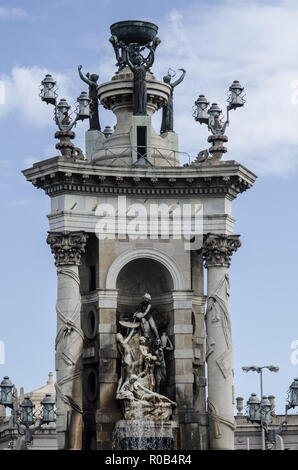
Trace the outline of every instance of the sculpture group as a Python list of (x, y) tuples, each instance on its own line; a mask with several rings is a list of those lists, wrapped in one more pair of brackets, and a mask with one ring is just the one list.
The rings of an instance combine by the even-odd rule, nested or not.
[[(157, 37), (151, 42), (142, 47), (138, 44), (134, 43), (127, 45), (117, 39), (117, 35), (112, 35), (110, 40), (115, 52), (118, 68), (118, 72), (122, 70), (126, 67), (129, 67), (133, 74), (133, 115), (147, 116), (147, 95), (146, 74), (150, 69), (154, 61), (156, 47), (160, 44), (161, 40)], [(89, 85), (90, 111), (90, 130), (101, 130), (98, 113), (98, 103), (97, 90), (98, 86), (97, 82), (99, 78), (97, 74), (88, 74), (84, 75), (82, 72), (82, 67), (80, 64), (78, 71), (81, 79)], [(167, 104), (163, 107), (160, 133), (173, 132), (173, 91), (175, 87), (183, 81), (186, 71), (183, 69), (179, 69), (182, 73), (180, 77), (174, 82), (170, 82), (175, 73), (170, 74), (170, 68), (167, 75), (162, 80), (171, 87), (171, 92)], [(142, 53), (147, 48), (149, 52), (146, 58)]]
[(125, 420), (135, 420), (168, 421), (172, 414), (173, 407), (177, 404), (160, 393), (166, 379), (166, 372), (165, 351), (173, 350), (173, 346), (170, 340), (164, 331), (160, 337), (151, 310), (151, 298), (150, 294), (146, 293), (138, 309), (133, 315), (133, 321), (119, 321), (119, 326), (127, 332), (126, 337), (120, 332), (117, 333), (116, 338), (121, 360), (121, 374), (118, 384), (116, 397), (122, 406), (123, 415)]

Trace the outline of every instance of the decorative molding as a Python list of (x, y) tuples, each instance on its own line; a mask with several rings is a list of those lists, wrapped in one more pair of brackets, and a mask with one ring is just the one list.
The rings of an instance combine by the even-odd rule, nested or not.
[(205, 264), (205, 267), (210, 268), (208, 267), (220, 266), (229, 267), (231, 263), (231, 257), (234, 251), (236, 251), (241, 246), (241, 242), (239, 239), (240, 235), (230, 235), (209, 233), (204, 236), (203, 248), (202, 246), (201, 252), (203, 256)]
[(131, 261), (142, 258), (147, 258), (152, 259), (164, 265), (170, 273), (172, 277), (174, 286), (174, 290), (184, 290), (184, 280), (179, 268), (176, 262), (170, 257), (166, 255), (161, 251), (156, 249), (150, 248), (141, 248), (137, 249), (129, 250), (123, 253), (114, 260), (111, 265), (107, 274), (106, 283), (106, 289), (116, 289), (116, 281), (119, 273), (123, 267)]
[(37, 187), (43, 189), (50, 196), (67, 192), (73, 193), (118, 194), (134, 194), (158, 196), (185, 195), (201, 195), (207, 197), (225, 196), (232, 200), (240, 193), (250, 188), (254, 183), (256, 176), (244, 167), (234, 161), (228, 161), (210, 164), (203, 164), (199, 167), (157, 167), (146, 169), (138, 168), (95, 165), (87, 161), (70, 162), (62, 157), (56, 157), (38, 163), (23, 172), (27, 180)]
[(55, 264), (57, 267), (65, 265), (80, 265), (81, 261), (81, 256), (84, 252), (88, 236), (86, 233), (81, 231), (81, 232), (48, 232), (47, 242), (50, 246), (55, 258)]
[(98, 291), (98, 304), (99, 308), (105, 308), (116, 309), (117, 307), (117, 302), (118, 292), (115, 287), (115, 289), (111, 290), (110, 289)]

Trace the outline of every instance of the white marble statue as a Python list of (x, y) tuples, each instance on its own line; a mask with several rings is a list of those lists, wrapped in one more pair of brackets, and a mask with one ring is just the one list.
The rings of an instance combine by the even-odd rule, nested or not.
[[(139, 307), (138, 311), (133, 314), (134, 322), (120, 321), (120, 325), (131, 328), (131, 330), (125, 339), (121, 333), (116, 333), (116, 339), (121, 359), (121, 374), (118, 383), (116, 397), (122, 404), (123, 412), (125, 420), (138, 420), (167, 421), (171, 418), (172, 410), (177, 404), (167, 397), (159, 393), (162, 385), (164, 384), (166, 377), (166, 366), (164, 358), (164, 349), (170, 350), (174, 347), (164, 331), (161, 340), (153, 317), (150, 312), (151, 308), (151, 298), (150, 294), (146, 293)], [(141, 320), (139, 323), (135, 320)]]

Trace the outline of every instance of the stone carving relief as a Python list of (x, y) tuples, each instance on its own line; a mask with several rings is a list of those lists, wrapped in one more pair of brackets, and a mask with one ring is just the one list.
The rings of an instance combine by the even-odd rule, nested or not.
[(208, 233), (205, 237), (203, 246), (202, 250), (202, 254), (205, 260), (205, 267), (220, 266), (224, 266), (229, 267), (230, 265), (232, 253), (237, 250), (241, 245), (241, 243), (239, 239), (239, 235), (224, 235)]
[[(233, 415), (229, 416), (230, 410), (232, 413), (233, 365), (233, 349), (230, 316), (229, 311), (230, 284), (227, 269), (230, 265), (230, 259), (232, 254), (241, 244), (238, 235), (228, 235), (206, 234), (202, 251), (205, 262), (205, 266), (211, 270), (208, 274), (208, 290), (207, 307), (205, 317), (206, 322), (207, 344), (206, 358), (208, 365), (209, 374), (213, 377), (217, 377), (216, 381), (209, 383), (208, 412), (210, 423), (210, 430), (212, 438), (217, 439), (224, 438), (225, 428), (235, 430), (235, 425)], [(229, 402), (231, 410), (223, 409), (220, 405), (222, 401), (219, 393), (224, 395)], [(216, 391), (219, 387), (220, 392)]]
[(164, 356), (164, 349), (171, 350), (172, 344), (164, 332), (161, 339), (151, 312), (151, 295), (145, 294), (141, 303), (138, 309), (133, 315), (133, 321), (119, 321), (120, 326), (126, 328), (128, 332), (126, 338), (121, 332), (117, 333), (116, 337), (118, 349), (121, 357), (121, 373), (118, 384), (116, 397), (122, 405), (124, 420), (137, 420), (168, 421), (171, 417), (173, 409), (177, 404), (159, 392), (166, 378), (166, 366)]
[(81, 256), (84, 252), (87, 239), (87, 234), (80, 232), (49, 232), (47, 239), (47, 242), (50, 246), (55, 258), (55, 264), (57, 267), (63, 265), (79, 265), (81, 260)]

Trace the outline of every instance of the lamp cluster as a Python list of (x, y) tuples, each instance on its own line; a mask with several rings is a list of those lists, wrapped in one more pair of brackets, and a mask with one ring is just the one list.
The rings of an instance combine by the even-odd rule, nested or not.
[(71, 107), (66, 100), (63, 98), (57, 103), (58, 96), (56, 86), (56, 82), (51, 74), (46, 74), (45, 78), (41, 81), (41, 90), (40, 94), (41, 100), (49, 104), (53, 105), (55, 110), (54, 117), (56, 123), (60, 131), (67, 131), (71, 130), (78, 120), (82, 120), (86, 119), (90, 117), (90, 104), (91, 100), (86, 92), (83, 91), (77, 99), (77, 105), (75, 111), (75, 117), (72, 121), (70, 111)]
[(267, 396), (262, 396), (261, 401), (255, 393), (252, 393), (247, 403), (248, 407), (248, 417), (249, 421), (254, 422), (260, 423), (266, 430), (272, 421), (272, 417), (271, 413), (272, 409), (272, 405), (269, 400)]
[(268, 398), (268, 397), (262, 394), (263, 389), (262, 376), (263, 369), (267, 369), (272, 372), (279, 372), (279, 367), (272, 365), (267, 366), (245, 366), (241, 369), (246, 372), (252, 371), (260, 374), (261, 384), (261, 399), (254, 393), (252, 393), (247, 402), (247, 416), (249, 421), (253, 423), (259, 423), (262, 430), (262, 449), (265, 450), (265, 430), (267, 435), (267, 439), (271, 442), (276, 442), (276, 435), (281, 433), (284, 425), (287, 424), (287, 411), (298, 406), (298, 378), (294, 379), (289, 388), (287, 401), (285, 409), (285, 419), (280, 425), (278, 429), (269, 430), (269, 426), (272, 422), (272, 417), (273, 405)]
[(224, 134), (226, 129), (227, 125), (229, 125), (229, 111), (233, 109), (235, 110), (240, 107), (244, 106), (245, 101), (243, 93), (244, 89), (238, 81), (234, 80), (228, 91), (229, 95), (228, 97), (227, 114), (227, 118), (225, 122), (220, 108), (217, 103), (212, 103), (209, 108), (210, 103), (207, 100), (205, 96), (202, 93), (195, 102), (193, 109), (194, 111), (193, 116), (198, 123), (202, 124), (206, 124), (208, 128), (214, 135), (219, 134)]
[[(35, 431), (40, 428), (42, 424), (48, 424), (55, 421), (55, 403), (50, 394), (46, 394), (41, 402), (42, 412), (42, 416), (39, 420), (39, 424), (33, 429), (28, 429), (32, 426), (36, 424), (36, 420), (34, 416), (34, 410), (35, 406), (29, 396), (26, 396), (19, 405), (15, 391), (15, 388), (8, 376), (5, 376), (0, 384), (0, 404), (13, 410), (12, 414), (14, 421), (14, 425), (17, 425), (20, 435), (26, 434), (26, 443), (32, 442), (32, 436)], [(22, 428), (23, 425), (25, 428), (25, 432)]]

